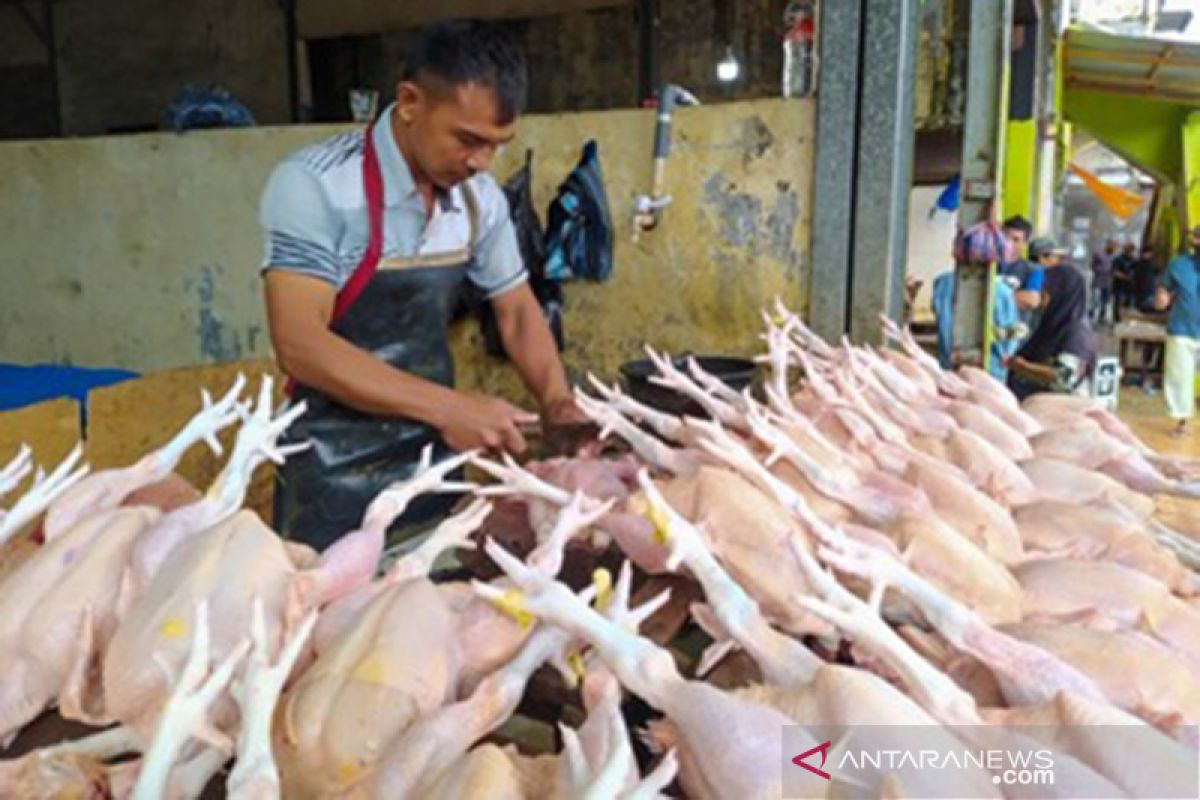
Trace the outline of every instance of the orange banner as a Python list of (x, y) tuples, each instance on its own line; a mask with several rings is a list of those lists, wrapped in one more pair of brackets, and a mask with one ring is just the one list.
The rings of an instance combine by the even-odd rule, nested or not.
[(1106, 184), (1098, 177), (1086, 170), (1074, 164), (1068, 164), (1069, 169), (1082, 180), (1089, 189), (1114, 215), (1123, 220), (1133, 215), (1142, 205), (1143, 199), (1139, 194), (1117, 187)]

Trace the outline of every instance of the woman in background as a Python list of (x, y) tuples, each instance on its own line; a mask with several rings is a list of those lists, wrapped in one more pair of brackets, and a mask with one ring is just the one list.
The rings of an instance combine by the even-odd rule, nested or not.
[(1082, 273), (1071, 264), (1062, 263), (1045, 269), (1040, 318), (1031, 336), (1010, 360), (1009, 387), (1020, 400), (1037, 392), (1049, 392), (1090, 395), (1090, 380), (1097, 358), (1096, 340), (1089, 320), (1087, 283)]

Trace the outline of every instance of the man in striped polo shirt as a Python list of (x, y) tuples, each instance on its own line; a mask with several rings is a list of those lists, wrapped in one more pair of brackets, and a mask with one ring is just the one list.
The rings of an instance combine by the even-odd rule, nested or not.
[[(289, 435), (315, 444), (279, 470), (275, 522), (281, 532), (322, 548), (359, 526), (366, 505), (383, 487), (411, 475), (425, 446), (433, 444), (438, 459), (476, 447), (520, 453), (526, 446), (519, 427), (537, 417), (499, 398), (456, 390), (447, 331), (464, 279), (479, 288), (493, 305), (504, 344), (522, 380), (539, 403), (543, 422), (579, 418), (553, 339), (527, 280), (504, 194), (487, 171), (498, 149), (512, 138), (527, 95), (526, 64), (520, 49), (496, 26), (476, 21), (450, 21), (425, 28), (408, 49), (395, 100), (368, 130), (342, 134), (293, 154), (273, 171), (260, 204), (267, 249), (263, 269), (269, 325), (277, 360), (292, 381), (292, 401), (306, 400), (309, 409)], [(416, 522), (442, 514), (449, 500), (433, 496), (416, 501), (403, 521)]]

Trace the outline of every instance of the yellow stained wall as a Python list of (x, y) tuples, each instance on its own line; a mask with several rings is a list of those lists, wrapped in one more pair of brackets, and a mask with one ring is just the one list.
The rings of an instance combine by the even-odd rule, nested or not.
[[(0, 143), (0, 273), (6, 289), (0, 296), (0, 352), (6, 361), (114, 365), (145, 371), (269, 355), (257, 275), (262, 246), (257, 220), (258, 195), (272, 166), (295, 149), (341, 130), (336, 126), (297, 127)], [(567, 312), (568, 362), (577, 372), (590, 369), (611, 375), (622, 360), (637, 356), (643, 342), (699, 352), (748, 352), (757, 346), (758, 309), (777, 292), (798, 307), (807, 300), (813, 106), (807, 100), (766, 100), (686, 110), (676, 114), (675, 151), (668, 168), (668, 190), (675, 198), (659, 227), (635, 246), (630, 240), (632, 198), (649, 190), (654, 112), (633, 110), (528, 117), (494, 171), (502, 180), (517, 167), (527, 146), (535, 149), (536, 205), (542, 212), (587, 138), (598, 138), (615, 229), (616, 267), (610, 283), (569, 287)], [(513, 383), (479, 352), (472, 323), (456, 335), (462, 385), (512, 389)]]

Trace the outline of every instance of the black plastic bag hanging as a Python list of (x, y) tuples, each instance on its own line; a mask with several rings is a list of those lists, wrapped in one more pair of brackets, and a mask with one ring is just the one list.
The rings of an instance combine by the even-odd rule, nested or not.
[[(561, 285), (547, 278), (545, 271), (545, 234), (532, 200), (532, 150), (527, 150), (524, 164), (502, 187), (507, 200), (519, 250), (529, 275), (530, 287), (542, 309), (559, 351), (564, 348), (563, 311), (563, 294)], [(489, 303), (483, 303), (478, 307), (481, 330), (486, 353), (495, 357), (507, 357), (493, 309)]]
[(598, 153), (598, 144), (591, 139), (585, 144), (578, 164), (560, 186), (556, 197), (549, 207), (546, 241), (545, 274), (552, 282), (579, 279), (594, 281), (608, 280), (613, 267), (611, 218)]

